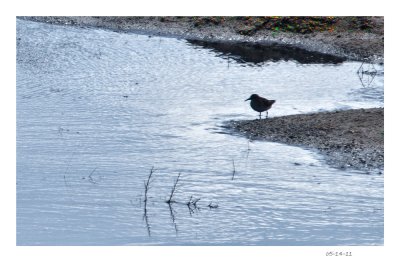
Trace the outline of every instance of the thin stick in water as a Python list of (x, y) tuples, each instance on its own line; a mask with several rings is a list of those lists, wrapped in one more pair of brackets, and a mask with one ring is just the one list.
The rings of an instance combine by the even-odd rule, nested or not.
[(147, 202), (147, 195), (150, 187), (151, 181), (152, 183), (151, 179), (154, 172), (154, 167), (152, 167), (150, 171), (150, 173), (147, 180), (148, 181), (144, 181), (145, 192), (144, 199), (144, 204), (145, 202), (144, 208), (146, 212)]
[(232, 178), (233, 181), (234, 177), (234, 176), (236, 172), (235, 167), (235, 163), (233, 158), (232, 160), (233, 167)]
[(181, 173), (179, 173), (177, 179), (176, 179), (173, 187), (171, 191), (171, 193), (169, 199), (165, 202), (168, 203), (175, 202), (172, 199), (174, 194), (176, 190), (177, 185), (180, 177)]

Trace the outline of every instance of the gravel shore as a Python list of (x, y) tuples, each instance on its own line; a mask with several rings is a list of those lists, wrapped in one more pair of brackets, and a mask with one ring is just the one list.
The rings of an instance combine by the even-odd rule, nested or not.
[[(354, 30), (354, 25), (351, 18), (341, 20), (334, 31), (314, 31), (306, 34), (266, 30), (256, 30), (249, 33), (249, 25), (244, 25), (240, 20), (228, 19), (223, 23), (216, 23), (209, 19), (182, 17), (44, 17), (17, 17), (21, 19), (57, 24), (87, 27), (96, 27), (111, 30), (182, 38), (196, 40), (231, 42), (250, 42), (260, 44), (283, 44), (353, 60), (360, 60), (377, 63), (384, 63), (384, 52), (383, 17), (369, 17), (368, 21), (374, 25), (368, 30), (361, 30), (363, 26), (370, 26), (363, 24)], [(227, 126), (253, 139), (262, 139), (319, 149), (326, 157), (329, 163), (338, 168), (354, 168), (366, 170), (375, 169), (383, 169), (384, 163), (384, 111), (382, 107), (375, 109), (362, 109), (300, 115), (293, 115), (259, 120), (230, 122)]]
[(361, 30), (365, 24), (357, 25), (351, 18), (341, 17), (335, 25), (335, 31), (324, 31), (314, 30), (308, 33), (292, 33), (294, 32), (268, 30), (263, 27), (257, 27), (257, 20), (250, 23), (239, 18), (227, 17), (221, 23), (210, 17), (143, 17), (79, 16), (58, 17), (54, 16), (26, 16), (17, 18), (47, 23), (88, 27), (97, 27), (112, 30), (182, 38), (195, 40), (248, 42), (262, 44), (282, 44), (300, 48), (311, 51), (338, 56), (354, 60), (361, 60), (378, 63), (384, 63), (384, 46), (383, 17), (368, 17), (368, 21), (374, 25), (369, 30)]
[(363, 109), (307, 114), (292, 115), (258, 120), (234, 121), (229, 122), (227, 127), (235, 130), (251, 139), (260, 139), (317, 149), (325, 155), (328, 162), (334, 166), (342, 169), (349, 168), (354, 168), (364, 170), (379, 169), (383, 169), (384, 165), (384, 108), (375, 108), (373, 109)]

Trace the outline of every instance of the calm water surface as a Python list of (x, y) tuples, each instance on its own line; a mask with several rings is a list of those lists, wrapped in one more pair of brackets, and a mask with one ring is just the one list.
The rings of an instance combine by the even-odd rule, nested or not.
[[(17, 20), (17, 245), (383, 245), (383, 175), (376, 171), (370, 173), (330, 168), (318, 152), (276, 143), (249, 141), (243, 137), (227, 134), (222, 127), (227, 120), (253, 119), (259, 116), (243, 101), (254, 93), (278, 100), (268, 115), (273, 116), (340, 109), (383, 106), (383, 66), (373, 65), (378, 75), (357, 75), (360, 63), (343, 61), (302, 51), (274, 47), (248, 50), (242, 46), (209, 45), (200, 42), (91, 29), (57, 26)], [(153, 166), (154, 172), (149, 191), (146, 212), (144, 208), (144, 184)], [(179, 173), (181, 174), (173, 200), (177, 201), (170, 206), (165, 202)], [(199, 199), (196, 205), (185, 205), (191, 200)]]

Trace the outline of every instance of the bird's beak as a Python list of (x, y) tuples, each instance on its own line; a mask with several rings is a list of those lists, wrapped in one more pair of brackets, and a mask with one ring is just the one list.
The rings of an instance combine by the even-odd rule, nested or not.
[(250, 100), (250, 98), (249, 98), (244, 101), (246, 101)]

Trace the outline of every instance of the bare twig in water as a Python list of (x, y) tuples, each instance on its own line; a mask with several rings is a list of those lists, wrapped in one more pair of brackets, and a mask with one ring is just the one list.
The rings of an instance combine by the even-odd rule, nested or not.
[(171, 203), (168, 203), (169, 208), (170, 212), (170, 216), (175, 229), (176, 235), (178, 235), (178, 230), (177, 225), (175, 221), (175, 211), (172, 207)]
[(189, 200), (186, 204), (189, 210), (190, 215), (192, 215), (196, 210), (200, 210), (200, 209), (197, 205), (197, 203), (201, 198), (194, 199), (192, 195)]
[(197, 209), (198, 209), (197, 204), (197, 202), (201, 199), (199, 198), (197, 199), (196, 199), (192, 201), (192, 205)]
[(233, 158), (232, 160), (233, 169), (232, 176), (232, 181), (234, 178), (234, 176), (236, 172), (235, 167), (235, 163)]
[(147, 181), (144, 181), (145, 192), (144, 195), (144, 212), (143, 219), (145, 220), (146, 226), (148, 233), (149, 237), (151, 236), (150, 227), (148, 220), (147, 212), (147, 208), (148, 192), (150, 188), (150, 185), (152, 181), (152, 176), (154, 172), (154, 167), (152, 167), (150, 171), (150, 173), (147, 179)]
[(192, 205), (187, 205), (188, 207), (189, 213), (191, 217), (192, 215), (195, 211), (195, 209), (190, 206)]
[(190, 206), (188, 205), (192, 205), (196, 208), (198, 208), (197, 205), (197, 203), (201, 198), (194, 199), (192, 195), (189, 200), (186, 204), (186, 205)]
[(94, 168), (88, 177), (89, 178), (89, 182), (94, 183), (92, 184), (97, 184), (97, 182), (93, 180), (92, 175), (95, 171), (97, 168), (98, 167)]
[(175, 222), (175, 210), (173, 209), (171, 204), (169, 202), (168, 204), (170, 212), (171, 219), (174, 224)]
[(186, 204), (186, 205), (190, 205), (192, 200), (192, 195), (189, 200)]
[(213, 204), (211, 201), (208, 206), (210, 209), (217, 208), (218, 208), (218, 204)]
[(151, 233), (150, 228), (151, 228), (148, 220), (147, 209), (143, 209), (145, 210), (143, 217), (143, 218), (145, 221), (148, 234), (149, 238), (151, 235)]
[(193, 212), (194, 214), (194, 210), (191, 206), (192, 202), (192, 195), (189, 200), (186, 204), (188, 208), (190, 216), (192, 215)]
[(146, 182), (145, 180), (144, 183), (145, 190), (144, 197), (144, 208), (146, 214), (147, 203), (148, 197), (147, 197), (149, 189), (150, 189), (150, 185), (152, 181), (151, 179), (154, 171), (154, 167), (152, 167), (150, 171), (150, 173)]
[(67, 181), (66, 180), (66, 176), (70, 166), (72, 159), (74, 155), (74, 154), (73, 152), (68, 162), (67, 167), (64, 173), (64, 182), (67, 187), (68, 187)]
[(364, 64), (365, 61), (363, 61), (360, 66), (358, 70), (357, 69), (357, 73), (358, 73), (362, 72), (362, 68)]
[(173, 187), (171, 191), (171, 193), (169, 198), (166, 202), (166, 203), (170, 203), (175, 202), (172, 199), (174, 194), (176, 190), (177, 185), (180, 177), (181, 173), (179, 173), (177, 179), (176, 179)]
[(368, 88), (372, 83), (377, 73), (377, 71), (373, 63), (367, 63), (368, 67), (365, 71), (364, 68), (365, 61), (364, 60), (357, 71), (357, 74), (361, 83), (363, 87)]

